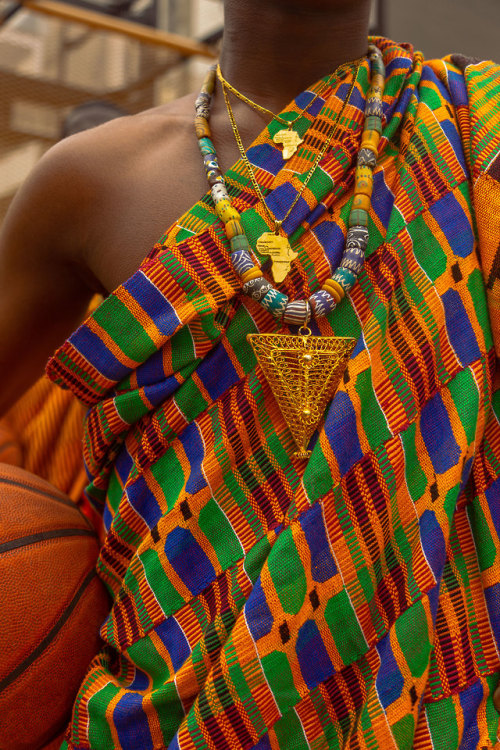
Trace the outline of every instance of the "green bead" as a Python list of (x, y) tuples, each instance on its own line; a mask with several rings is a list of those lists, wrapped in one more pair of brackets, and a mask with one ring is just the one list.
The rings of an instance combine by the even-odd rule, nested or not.
[(355, 284), (357, 279), (356, 275), (348, 269), (340, 267), (334, 272), (332, 279), (338, 283), (342, 288), (345, 292), (349, 292)]
[(206, 137), (202, 137), (199, 141), (199, 147), (203, 154), (215, 154), (216, 150), (213, 143), (210, 139)]
[(244, 250), (248, 252), (250, 251), (250, 246), (246, 235), (236, 235), (230, 239), (231, 253), (239, 251)]
[(382, 132), (382, 122), (380, 117), (372, 115), (365, 118), (364, 131), (372, 130), (377, 132), (381, 134)]
[(260, 304), (269, 312), (274, 316), (280, 318), (284, 313), (289, 300), (288, 296), (280, 292), (274, 288), (271, 288), (264, 297), (260, 300)]
[(374, 72), (375, 72), (385, 77), (386, 70), (385, 69), (385, 65), (381, 56), (377, 55), (374, 55), (371, 60)]
[(350, 211), (349, 220), (349, 227), (358, 226), (362, 226), (366, 227), (368, 224), (368, 211), (361, 209), (354, 209)]

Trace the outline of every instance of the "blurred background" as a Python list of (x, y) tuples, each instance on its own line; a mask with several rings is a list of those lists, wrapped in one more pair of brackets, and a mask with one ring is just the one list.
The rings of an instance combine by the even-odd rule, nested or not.
[[(0, 223), (13, 195), (44, 151), (62, 137), (126, 113), (134, 113), (162, 103), (196, 89), (210, 60), (215, 58), (222, 31), (222, 3), (217, 0), (43, 0), (0, 0)], [(386, 0), (374, 0), (371, 30), (399, 41), (409, 40), (429, 57), (440, 56), (458, 50), (469, 55), (500, 60), (500, 0)]]

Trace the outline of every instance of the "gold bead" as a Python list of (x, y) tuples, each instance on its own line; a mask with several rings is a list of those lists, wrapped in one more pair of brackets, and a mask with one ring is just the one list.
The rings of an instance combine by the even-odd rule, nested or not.
[(260, 268), (254, 266), (249, 269), (242, 274), (240, 278), (241, 278), (242, 283), (246, 283), (249, 281), (262, 276), (262, 272)]
[(374, 130), (366, 130), (363, 134), (360, 148), (367, 148), (374, 152), (377, 156), (381, 134)]
[(328, 292), (335, 300), (338, 305), (345, 295), (343, 288), (333, 279), (329, 278), (325, 282), (322, 287), (323, 290)]
[(307, 417), (311, 415), (311, 410), (308, 408), (304, 408), (302, 412), (303, 416), (305, 416)]
[(304, 362), (308, 362), (312, 361), (312, 355), (308, 353), (302, 355), (302, 359)]
[(356, 168), (355, 183), (355, 194), (363, 194), (369, 196), (371, 196), (373, 189), (373, 174), (371, 169), (366, 166), (361, 166)]
[(205, 118), (200, 116), (195, 116), (195, 132), (198, 139), (205, 137), (211, 137), (211, 131), (208, 122)]
[(215, 210), (219, 218), (223, 221), (229, 221), (229, 219), (234, 217), (229, 217), (225, 220), (223, 217), (227, 215), (226, 212), (232, 209), (231, 202), (227, 199), (223, 199), (215, 203)]
[(364, 194), (356, 194), (354, 197), (352, 209), (359, 209), (369, 211), (371, 204), (371, 197)]
[[(239, 211), (235, 210), (229, 201), (222, 201), (216, 205), (216, 211), (219, 218), (226, 224), (232, 221), (238, 221), (240, 217)], [(224, 206), (221, 204), (224, 203)]]
[(225, 225), (225, 229), (227, 237), (230, 241), (233, 237), (244, 234), (244, 230), (241, 224), (238, 219), (230, 219)]

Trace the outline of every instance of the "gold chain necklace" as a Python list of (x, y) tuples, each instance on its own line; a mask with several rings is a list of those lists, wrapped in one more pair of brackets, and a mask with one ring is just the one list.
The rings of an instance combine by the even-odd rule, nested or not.
[(218, 160), (209, 125), (210, 110), (216, 79), (215, 65), (209, 70), (196, 102), (195, 130), (217, 216), (224, 225), (230, 248), (230, 263), (241, 281), (243, 293), (256, 302), (282, 324), (299, 327), (298, 336), (285, 333), (254, 333), (246, 336), (297, 445), (296, 458), (307, 459), (310, 455), (308, 444), (313, 433), (317, 429), (328, 403), (335, 393), (343, 371), (356, 343), (354, 338), (313, 336), (308, 324), (312, 316), (320, 318), (330, 315), (354, 286), (363, 268), (369, 237), (369, 214), (384, 113), (382, 98), (385, 86), (385, 66), (381, 52), (373, 45), (368, 45), (371, 79), (364, 110), (364, 125), (355, 174), (354, 196), (349, 215), (345, 245), (340, 264), (330, 277), (306, 299), (291, 299), (272, 285), (255, 264), (251, 254), (252, 249), (240, 220), (241, 216), (232, 204)]
[(221, 82), (227, 110), (231, 125), (240, 154), (248, 172), (253, 188), (264, 208), (269, 220), (274, 226), (274, 231), (266, 231), (257, 239), (256, 248), (261, 255), (269, 255), (272, 262), (271, 272), (275, 283), (281, 283), (289, 273), (292, 261), (297, 257), (297, 253), (293, 250), (287, 235), (282, 230), (282, 225), (290, 215), (305, 190), (317, 167), (335, 136), (339, 131), (339, 125), (356, 83), (361, 61), (355, 61), (349, 64), (352, 69), (355, 65), (355, 73), (347, 96), (344, 100), (342, 107), (335, 119), (323, 146), (317, 155), (299, 190), (283, 219), (278, 220), (270, 210), (256, 178), (255, 172), (247, 156), (235, 119), (225, 84)]
[(219, 64), (217, 64), (216, 72), (218, 79), (222, 86), (224, 91), (228, 91), (255, 110), (268, 115), (275, 119), (280, 123), (286, 126), (286, 130), (280, 130), (273, 136), (273, 142), (283, 146), (283, 157), (286, 161), (294, 155), (298, 147), (303, 141), (298, 132), (293, 129), (295, 122), (301, 118), (332, 83), (333, 79), (341, 75), (342, 72), (347, 71), (356, 61), (349, 63), (345, 63), (335, 70), (327, 79), (316, 93), (310, 102), (292, 119), (287, 119), (263, 106), (258, 104), (242, 93), (228, 82), (224, 77)]

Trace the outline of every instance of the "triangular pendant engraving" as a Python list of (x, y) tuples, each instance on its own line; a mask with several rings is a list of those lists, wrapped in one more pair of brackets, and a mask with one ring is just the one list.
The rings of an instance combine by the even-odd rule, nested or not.
[(355, 339), (342, 337), (326, 337), (306, 335), (272, 334), (249, 334), (247, 338), (251, 344), (259, 364), (270, 386), (279, 407), (297, 445), (298, 449), (293, 456), (304, 459), (310, 456), (307, 446), (313, 433), (321, 421), (328, 403), (334, 395), (346, 365), (356, 343)]

